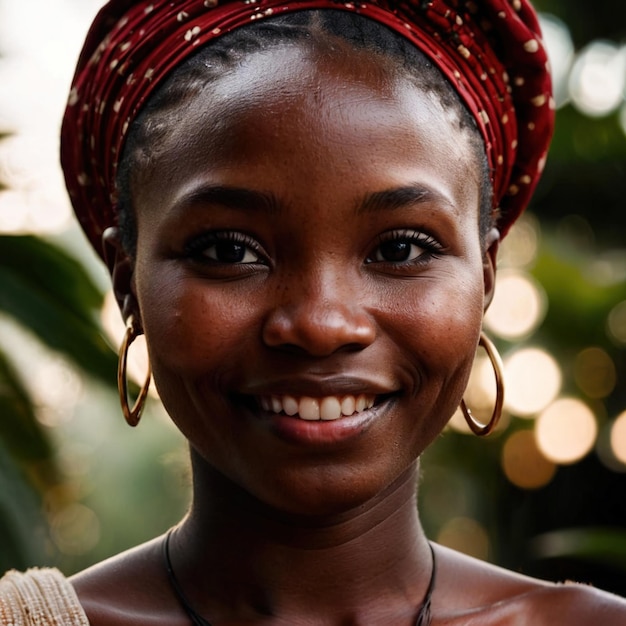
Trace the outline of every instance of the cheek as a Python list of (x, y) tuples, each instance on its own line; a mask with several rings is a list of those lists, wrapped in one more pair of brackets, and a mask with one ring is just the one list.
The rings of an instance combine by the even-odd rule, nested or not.
[(421, 285), (419, 290), (412, 290), (396, 303), (394, 318), (389, 325), (400, 362), (411, 390), (407, 401), (407, 411), (413, 421), (409, 422), (405, 436), (407, 441), (413, 441), (413, 452), (419, 454), (438, 436), (458, 407), (464, 394), (472, 368), (482, 322), (482, 292), (476, 285), (476, 281), (461, 282), (449, 281), (450, 289), (443, 289), (435, 284)]
[(448, 390), (453, 396), (462, 394), (470, 372), (481, 328), (483, 313), (483, 301), (482, 274), (462, 270), (453, 275), (421, 280), (398, 293), (389, 295), (387, 302), (394, 302), (395, 306), (388, 308), (392, 315), (386, 320), (388, 332), (418, 372), (416, 384), (419, 388), (420, 379), (434, 377), (440, 381), (440, 386), (451, 386)]
[(206, 375), (207, 369), (214, 370), (217, 375), (230, 365), (229, 355), (238, 347), (245, 345), (253, 332), (254, 310), (250, 303), (249, 292), (247, 298), (239, 295), (237, 288), (220, 289), (203, 280), (186, 276), (182, 273), (165, 268), (160, 271), (152, 272), (143, 280), (138, 280), (137, 291), (147, 341), (156, 381), (164, 377), (159, 374), (166, 369), (172, 374), (190, 377)]

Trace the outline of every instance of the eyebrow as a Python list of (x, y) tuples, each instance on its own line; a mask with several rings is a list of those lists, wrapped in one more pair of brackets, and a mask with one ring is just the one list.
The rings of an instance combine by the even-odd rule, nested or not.
[[(198, 205), (219, 205), (236, 210), (245, 211), (262, 211), (274, 216), (280, 212), (280, 204), (273, 194), (239, 187), (219, 185), (202, 185), (176, 200), (173, 207), (176, 212)], [(435, 200), (448, 207), (455, 207), (445, 196), (419, 183), (371, 193), (364, 197), (357, 205), (356, 210), (357, 214), (394, 210), (424, 203)]]
[(421, 184), (416, 183), (411, 185), (375, 192), (366, 196), (357, 207), (357, 213), (364, 213), (393, 210), (402, 208), (435, 200), (452, 208), (452, 203), (443, 195)]
[(180, 211), (201, 204), (216, 204), (236, 210), (264, 211), (270, 214), (276, 214), (279, 210), (278, 202), (274, 196), (263, 192), (236, 187), (219, 185), (203, 185), (177, 199), (174, 204), (174, 211)]

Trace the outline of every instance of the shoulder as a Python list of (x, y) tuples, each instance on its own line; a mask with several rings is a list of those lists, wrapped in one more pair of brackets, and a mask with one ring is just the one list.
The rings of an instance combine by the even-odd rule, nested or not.
[(441, 582), (439, 602), (434, 598), (434, 605), (451, 607), (443, 616), (442, 624), (458, 625), (503, 626), (511, 624), (528, 624), (534, 626), (553, 626), (558, 623), (573, 626), (626, 626), (626, 600), (589, 586), (575, 583), (558, 584), (528, 577), (466, 556), (438, 545), (436, 551), (441, 574), (438, 578)]
[(128, 626), (134, 624), (146, 626), (174, 625), (178, 623), (180, 609), (172, 599), (161, 556), (161, 540), (157, 539), (120, 554), (95, 565), (71, 577), (70, 581), (89, 619), (91, 626)]
[(626, 600), (614, 595), (594, 588), (590, 586), (574, 583), (567, 583), (552, 586), (528, 597), (526, 603), (531, 611), (543, 620), (535, 623), (542, 624), (566, 623), (575, 626), (595, 626), (599, 624), (603, 626), (623, 626), (626, 622)]

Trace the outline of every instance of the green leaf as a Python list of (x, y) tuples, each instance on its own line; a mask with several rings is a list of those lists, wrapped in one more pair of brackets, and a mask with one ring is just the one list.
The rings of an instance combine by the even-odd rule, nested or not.
[(115, 383), (117, 357), (103, 335), (97, 315), (102, 305), (103, 297), (79, 262), (54, 245), (32, 236), (18, 236), (0, 235), (0, 310), (14, 317), (48, 346), (63, 353), (88, 373), (108, 384)]
[(48, 534), (47, 524), (42, 511), (41, 499), (34, 488), (12, 458), (0, 437), (0, 573), (10, 568), (24, 569), (29, 566), (40, 565), (46, 561), (46, 541)]
[(573, 528), (545, 533), (534, 538), (531, 543), (531, 551), (535, 557), (541, 559), (565, 557), (571, 557), (616, 566), (622, 568), (626, 571), (626, 531), (618, 528)]
[(47, 437), (36, 419), (34, 408), (28, 393), (4, 354), (0, 351), (0, 414), (2, 418), (0, 422), (0, 440), (5, 442), (14, 457), (19, 461), (28, 462), (48, 460), (52, 457), (52, 447)]

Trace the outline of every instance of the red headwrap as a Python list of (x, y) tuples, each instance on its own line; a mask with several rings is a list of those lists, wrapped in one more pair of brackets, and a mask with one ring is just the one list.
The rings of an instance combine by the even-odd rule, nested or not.
[(339, 2), (332, 0), (111, 0), (99, 13), (89, 33), (78, 64), (63, 123), (61, 142), (61, 156), (67, 185), (76, 214), (91, 243), (100, 254), (102, 230), (116, 223), (115, 175), (129, 126), (147, 99), (171, 71), (200, 46), (225, 33), (259, 19), (305, 9), (332, 9), (356, 12), (390, 27), (413, 43), (444, 73), (476, 120), (485, 143), (494, 189), (494, 208), (499, 214), (498, 225), (503, 235), (525, 207), (543, 169), (554, 120), (550, 78), (536, 14), (527, 0), (372, 0)]

